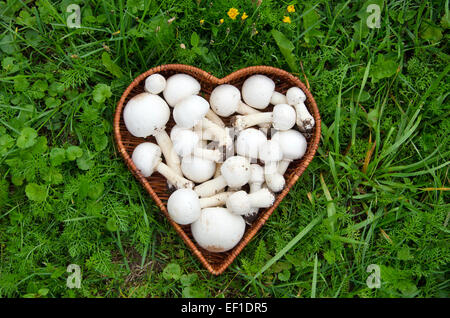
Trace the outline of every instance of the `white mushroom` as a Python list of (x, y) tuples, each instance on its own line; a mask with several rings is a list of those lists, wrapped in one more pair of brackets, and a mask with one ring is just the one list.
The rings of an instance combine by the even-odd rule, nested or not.
[(189, 96), (198, 94), (201, 88), (200, 84), (196, 79), (189, 75), (181, 73), (170, 76), (167, 80), (165, 88), (163, 92), (164, 99), (166, 100), (169, 106), (173, 107), (180, 101), (185, 98)]
[(279, 192), (284, 188), (285, 182), (284, 177), (278, 173), (277, 169), (278, 163), (283, 157), (283, 153), (281, 148), (277, 141), (273, 140), (268, 140), (265, 144), (261, 146), (259, 157), (265, 164), (264, 172), (265, 176), (266, 183), (269, 189), (274, 192)]
[(176, 153), (182, 157), (193, 155), (200, 158), (213, 161), (218, 162), (222, 160), (222, 153), (218, 150), (206, 149), (200, 144), (201, 140), (197, 133), (196, 133), (190, 129), (183, 128), (176, 125), (172, 128), (170, 137), (171, 137), (173, 143), (173, 147)]
[(172, 220), (181, 225), (191, 224), (199, 218), (201, 213), (201, 209), (211, 207), (215, 207), (224, 205), (227, 199), (232, 193), (228, 192), (223, 192), (211, 197), (199, 199), (197, 193), (191, 189), (178, 189), (172, 193), (167, 202), (167, 209)]
[(170, 116), (170, 110), (166, 102), (159, 96), (145, 92), (135, 96), (129, 100), (124, 109), (123, 116), (126, 127), (131, 134), (137, 137), (142, 137), (144, 138), (153, 135), (161, 149), (168, 166), (181, 176), (180, 160), (176, 153), (174, 152), (172, 143), (165, 129), (165, 128)]
[(312, 130), (315, 124), (314, 118), (309, 112), (304, 102), (306, 101), (306, 96), (304, 92), (300, 88), (296, 87), (292, 87), (286, 92), (286, 97), (289, 104), (295, 107), (297, 120), (296, 121), (297, 125), (302, 132), (308, 132)]
[(258, 160), (259, 150), (262, 144), (264, 144), (267, 140), (267, 138), (263, 132), (254, 128), (250, 128), (240, 131), (235, 143), (236, 153), (239, 155), (250, 158), (252, 162)]
[(290, 129), (295, 125), (296, 115), (295, 111), (293, 107), (287, 104), (279, 104), (274, 107), (272, 112), (266, 112), (253, 114), (242, 116), (235, 116), (232, 122), (233, 126), (240, 130), (260, 124), (265, 123), (272, 123), (273, 127), (278, 130), (286, 130)]
[(272, 206), (275, 200), (275, 197), (268, 189), (264, 188), (248, 195), (245, 191), (239, 191), (229, 196), (226, 202), (227, 208), (234, 213), (240, 215), (244, 215), (246, 216), (252, 214), (252, 208), (266, 208)]
[(244, 82), (242, 88), (242, 97), (245, 103), (254, 108), (260, 109), (264, 109), (269, 105), (272, 95), (274, 91), (275, 85), (274, 81), (268, 77), (264, 75), (257, 74), (249, 77)]
[(221, 169), (221, 175), (218, 177), (203, 183), (195, 187), (194, 189), (200, 197), (207, 197), (215, 194), (219, 192), (227, 186), (231, 188), (237, 188), (247, 184), (250, 177), (250, 164), (248, 159), (244, 157), (238, 156), (234, 156), (229, 158), (222, 164)]
[(208, 129), (218, 140), (220, 145), (228, 145), (232, 141), (228, 134), (228, 130), (217, 125), (205, 118), (205, 116), (209, 109), (209, 103), (203, 97), (196, 95), (192, 95), (178, 102), (174, 108), (173, 113), (174, 119), (178, 126), (185, 128), (192, 128), (200, 123), (203, 129)]
[(198, 196), (192, 189), (179, 189), (172, 193), (169, 198), (167, 204), (167, 208), (169, 215), (173, 221), (179, 224), (183, 225), (190, 224), (196, 221), (200, 216), (201, 212), (201, 208)]
[(307, 142), (304, 136), (297, 130), (292, 129), (285, 131), (278, 131), (272, 136), (272, 140), (277, 141), (280, 146), (283, 153), (283, 159), (279, 162), (277, 172), (283, 175), (287, 169), (291, 161), (299, 159), (303, 157), (306, 151), (307, 147)]
[(215, 167), (216, 165), (214, 161), (209, 160), (202, 158), (194, 156), (186, 156), (182, 158), (181, 164), (181, 168), (183, 173), (185, 177), (192, 181), (196, 183), (201, 183), (206, 181), (212, 178), (215, 172)]
[(244, 234), (245, 230), (245, 221), (241, 216), (231, 213), (227, 208), (207, 208), (202, 210), (200, 217), (198, 220), (191, 224), (191, 228), (192, 234), (196, 242), (203, 248), (211, 252), (224, 252), (230, 250), (240, 241)]
[(165, 89), (166, 85), (166, 80), (161, 74), (155, 73), (157, 74), (153, 74), (146, 78), (144, 86), (144, 90), (152, 94), (158, 94), (162, 92)]
[(304, 92), (298, 87), (292, 87), (287, 90), (286, 95), (287, 103), (293, 106), (304, 102), (306, 101), (306, 96)]
[(189, 181), (178, 174), (173, 170), (165, 164), (161, 162), (161, 150), (159, 146), (155, 144), (149, 142), (145, 142), (138, 145), (134, 150), (132, 156), (132, 160), (137, 169), (141, 172), (144, 177), (148, 177), (152, 175), (155, 170), (165, 177), (169, 183), (174, 185), (177, 188), (191, 188), (194, 186), (193, 182)]

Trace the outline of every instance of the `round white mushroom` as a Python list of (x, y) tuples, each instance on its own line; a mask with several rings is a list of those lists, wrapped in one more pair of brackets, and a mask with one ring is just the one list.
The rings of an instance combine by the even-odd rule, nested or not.
[(239, 243), (245, 232), (245, 221), (241, 216), (231, 213), (228, 209), (222, 208), (207, 208), (202, 210), (200, 217), (198, 220), (191, 224), (191, 228), (192, 234), (196, 242), (203, 248), (211, 252), (224, 252), (230, 250)]
[(173, 107), (180, 101), (185, 98), (189, 96), (198, 94), (201, 88), (200, 83), (196, 79), (191, 76), (186, 74), (181, 73), (173, 75), (167, 79), (165, 88), (163, 92), (164, 99), (166, 100), (169, 106)]
[(214, 161), (208, 160), (200, 157), (194, 156), (186, 156), (182, 158), (181, 164), (181, 168), (184, 176), (190, 180), (196, 183), (202, 183), (212, 178), (215, 172), (215, 167), (216, 165)]
[(161, 74), (157, 73), (153, 74), (146, 78), (144, 86), (144, 90), (152, 94), (159, 94), (165, 89), (166, 85), (166, 79)]
[(264, 109), (269, 105), (272, 95), (274, 91), (275, 85), (274, 81), (265, 75), (258, 74), (248, 77), (244, 82), (242, 88), (242, 97), (245, 103), (254, 108), (260, 109)]
[(237, 154), (249, 158), (253, 161), (258, 159), (259, 152), (260, 146), (268, 140), (263, 132), (257, 129), (253, 128), (249, 128), (244, 130), (240, 131), (235, 144)]

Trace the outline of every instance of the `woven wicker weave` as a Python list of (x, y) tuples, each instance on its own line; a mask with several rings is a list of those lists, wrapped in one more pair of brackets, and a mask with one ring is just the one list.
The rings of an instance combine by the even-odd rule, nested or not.
[[(114, 119), (114, 128), (115, 138), (118, 148), (128, 167), (133, 174), (140, 182), (181, 237), (200, 261), (212, 274), (219, 275), (227, 268), (263, 225), (286, 195), (313, 158), (316, 152), (320, 138), (321, 122), (318, 108), (314, 99), (310, 92), (298, 78), (283, 70), (267, 66), (254, 66), (241, 69), (223, 78), (219, 79), (204, 71), (195, 67), (179, 64), (169, 64), (153, 68), (138, 76), (127, 88), (119, 100)], [(272, 207), (260, 211), (257, 218), (247, 227), (243, 239), (231, 250), (224, 253), (214, 253), (206, 251), (196, 244), (190, 231), (190, 226), (180, 226), (169, 218), (166, 206), (169, 195), (166, 179), (156, 172), (150, 178), (145, 178), (136, 168), (131, 159), (131, 154), (136, 146), (145, 141), (155, 142), (154, 137), (145, 138), (138, 138), (131, 135), (127, 130), (124, 123), (122, 113), (124, 107), (130, 98), (144, 91), (144, 81), (150, 74), (159, 73), (166, 78), (177, 73), (186, 73), (197, 79), (201, 85), (201, 95), (208, 100), (211, 92), (218, 85), (226, 83), (231, 84), (240, 89), (245, 79), (254, 74), (263, 74), (275, 81), (277, 92), (286, 93), (287, 89), (293, 86), (298, 86), (305, 92), (307, 99), (305, 103), (315, 120), (315, 127), (313, 133), (307, 138), (308, 142), (307, 151), (303, 158), (291, 163), (284, 176), (286, 180), (286, 186), (276, 197), (276, 201)], [(166, 127), (168, 131), (175, 125), (172, 116)], [(228, 118), (223, 118), (224, 122), (228, 125)]]

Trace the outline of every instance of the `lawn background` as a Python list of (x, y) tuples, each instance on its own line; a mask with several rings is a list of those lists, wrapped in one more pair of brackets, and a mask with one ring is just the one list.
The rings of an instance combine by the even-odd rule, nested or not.
[[(448, 196), (449, 130), (449, 1), (187, 1), (140, 1), (136, 0), (90, 1), (9, 0), (0, 2), (0, 297), (449, 297), (449, 211)], [(312, 89), (322, 117), (322, 138), (316, 157), (271, 218), (224, 274), (217, 277), (208, 274), (125, 167), (113, 141), (112, 124), (116, 102), (134, 77), (152, 67), (170, 62), (194, 65), (221, 77), (248, 65), (271, 65), (293, 72)], [(82, 273), (81, 289), (66, 288), (68, 264), (80, 265)], [(81, 28), (67, 28), (68, 4), (81, 4)], [(370, 289), (366, 283), (370, 263), (381, 268), (381, 288)], [(370, 3), (380, 7), (380, 28), (368, 28), (373, 12), (366, 12)], [(233, 7), (240, 12), (233, 21), (226, 13)], [(288, 12), (288, 5), (294, 5), (295, 12)]]

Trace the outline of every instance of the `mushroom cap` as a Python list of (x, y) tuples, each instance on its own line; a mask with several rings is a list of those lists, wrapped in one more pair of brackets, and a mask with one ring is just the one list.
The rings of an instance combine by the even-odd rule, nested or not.
[(299, 131), (292, 129), (284, 131), (278, 131), (272, 136), (272, 140), (276, 140), (279, 144), (281, 148), (283, 153), (283, 158), (293, 160), (299, 159), (303, 157), (306, 151), (307, 147), (307, 142), (305, 137)]
[(126, 128), (133, 136), (140, 137), (146, 137), (152, 135), (156, 132), (165, 128), (165, 126), (169, 119), (170, 115), (170, 110), (166, 102), (160, 96), (144, 92), (131, 98), (126, 105), (123, 112), (123, 117)]
[(222, 176), (224, 177), (229, 187), (234, 188), (238, 188), (248, 183), (250, 176), (251, 172), (250, 167), (250, 163), (248, 159), (244, 157), (240, 156), (231, 156), (222, 164), (221, 169)]
[(177, 125), (183, 128), (192, 128), (205, 116), (209, 109), (209, 103), (203, 97), (196, 95), (191, 95), (178, 102), (174, 108), (173, 113), (173, 117)]
[(212, 178), (215, 172), (216, 164), (214, 161), (205, 159), (199, 157), (193, 156), (186, 156), (182, 158), (181, 164), (181, 168), (184, 176), (190, 180), (196, 183), (201, 183), (206, 181)]
[(245, 157), (249, 157), (251, 159), (257, 159), (261, 145), (267, 141), (266, 135), (261, 131), (257, 129), (253, 128), (250, 128), (240, 131), (235, 144), (237, 154)]
[(298, 87), (292, 87), (287, 90), (286, 95), (287, 100), (288, 104), (292, 105), (293, 106), (305, 101), (306, 100), (306, 96), (304, 92)]
[(164, 98), (171, 107), (173, 107), (180, 101), (185, 98), (189, 96), (198, 94), (201, 88), (200, 83), (193, 77), (187, 74), (179, 73), (172, 76), (168, 78), (166, 82), (166, 86), (163, 92)]
[(281, 148), (279, 144), (276, 140), (269, 140), (261, 146), (259, 154), (259, 158), (265, 163), (279, 161), (283, 158), (283, 153)]
[(200, 216), (201, 212), (200, 201), (196, 192), (191, 189), (183, 188), (179, 189), (172, 193), (168, 200), (167, 204), (167, 208), (170, 216), (172, 220), (179, 224), (183, 225), (190, 224), (196, 221)]
[(166, 84), (166, 79), (161, 74), (155, 73), (157, 74), (153, 74), (146, 78), (144, 87), (145, 91), (146, 91), (152, 94), (158, 94), (162, 92), (165, 88)]
[(241, 97), (239, 89), (232, 85), (227, 84), (223, 84), (216, 87), (211, 93), (209, 101), (212, 109), (218, 115), (223, 117), (227, 117), (235, 113), (238, 107)]
[(155, 168), (161, 160), (161, 150), (159, 146), (153, 143), (145, 142), (138, 145), (134, 150), (132, 154), (132, 160), (138, 170), (140, 170), (144, 177), (149, 177), (153, 172)]
[(191, 224), (191, 228), (192, 234), (197, 243), (203, 248), (211, 252), (224, 252), (233, 248), (241, 239), (245, 231), (245, 221), (241, 216), (231, 213), (227, 208), (205, 208), (202, 211), (199, 219)]
[(245, 215), (251, 212), (251, 206), (250, 201), (246, 192), (241, 190), (234, 193), (227, 198), (226, 205), (229, 210), (236, 214), (241, 215)]
[(199, 136), (192, 130), (175, 125), (172, 129), (170, 135), (171, 141), (172, 139), (174, 149), (177, 154), (182, 157), (190, 155), (198, 144), (199, 142)]
[(275, 106), (274, 105), (272, 117), (273, 115), (273, 127), (278, 130), (288, 130), (292, 128), (295, 124), (296, 122), (296, 113), (295, 109), (291, 106), (287, 104), (279, 104)]
[(274, 81), (268, 77), (264, 75), (257, 74), (249, 77), (244, 82), (242, 88), (242, 97), (245, 103), (252, 107), (259, 109), (264, 109), (269, 105), (272, 95), (274, 91), (275, 85)]
[(257, 183), (261, 184), (264, 183), (265, 179), (264, 178), (264, 168), (257, 164), (251, 164), (250, 168), (251, 172), (251, 177), (250, 175), (249, 183)]

